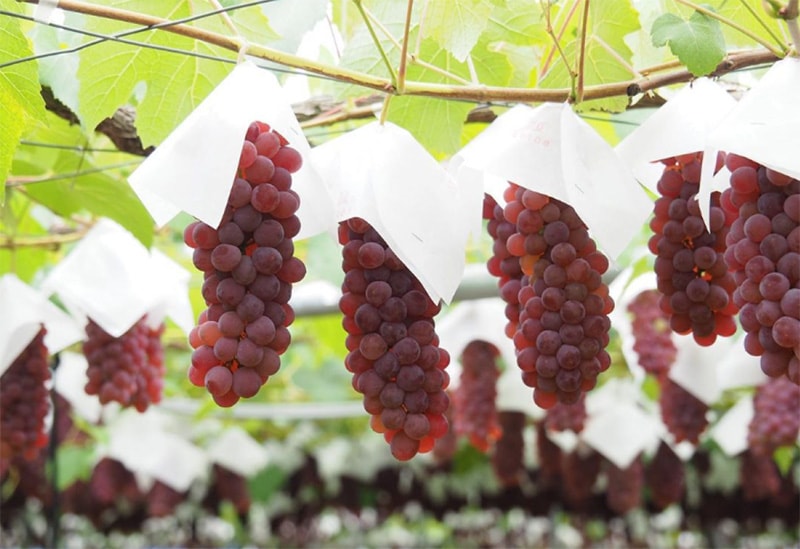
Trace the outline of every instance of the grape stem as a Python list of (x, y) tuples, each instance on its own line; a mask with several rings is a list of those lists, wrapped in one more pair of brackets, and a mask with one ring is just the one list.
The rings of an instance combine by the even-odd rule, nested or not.
[[(419, 25), (418, 39), (415, 52), (408, 54), (406, 61), (419, 66), (459, 83), (466, 84), (470, 82), (462, 78), (433, 64), (428, 63), (423, 60), (419, 59), (420, 39), (422, 35), (421, 29), (424, 22), (424, 14), (425, 10), (423, 10), (423, 19)], [(386, 38), (391, 41), (396, 48), (401, 49), (402, 45), (376, 17), (370, 12), (368, 8), (364, 7), (364, 11), (371, 20), (374, 26), (383, 33)]]
[[(523, 88), (475, 85), (451, 85), (412, 81), (406, 81), (404, 95), (420, 96), (480, 102), (498, 101), (517, 102), (564, 102), (572, 96), (572, 88)], [(238, 53), (242, 47), (240, 40), (186, 24), (177, 24), (165, 19), (137, 12), (88, 3), (77, 0), (60, 0), (57, 6), (64, 10), (156, 28), (205, 42)], [(276, 50), (262, 45), (250, 43), (245, 49), (248, 55), (312, 73), (327, 76), (342, 82), (385, 92), (395, 93), (392, 81), (365, 73), (322, 63)], [(666, 85), (690, 81), (696, 77), (683, 67), (672, 72), (654, 77), (584, 87), (584, 100), (633, 95), (653, 90)], [(711, 75), (719, 76), (735, 69), (775, 62), (784, 55), (771, 47), (768, 51), (756, 49), (728, 54)], [(643, 75), (653, 71), (647, 68), (640, 70)], [(34, 0), (17, 0), (28, 3), (38, 3)]]
[(387, 54), (382, 45), (373, 27), (371, 19), (366, 13), (362, 4), (362, 0), (353, 0), (363, 19), (373, 41), (376, 46), (389, 73), (391, 78), (391, 89), (398, 90), (398, 78), (394, 68), (388, 58)]
[(763, 46), (773, 53), (778, 57), (784, 56), (788, 49), (784, 43), (779, 43), (780, 49), (777, 48), (772, 44), (766, 41), (755, 33), (732, 20), (721, 15), (714, 11), (689, 0), (674, 0), (678, 3), (689, 7), (702, 14), (736, 30)]
[(218, 0), (208, 0), (210, 5), (216, 10), (220, 10), (220, 16), (224, 23), (235, 36), (241, 36), (237, 28), (229, 14), (225, 10), (224, 12), (222, 7)]
[(77, 229), (71, 232), (66, 233), (38, 236), (24, 236), (0, 235), (0, 249), (33, 248), (48, 248), (57, 249), (60, 245), (77, 241), (83, 238), (89, 229)]
[(772, 28), (768, 25), (764, 19), (755, 8), (749, 4), (748, 0), (740, 0), (740, 4), (756, 19), (761, 26), (771, 37), (777, 44), (782, 44), (782, 38), (776, 34)]
[(379, 122), (382, 126), (385, 123), (388, 115), (389, 105), (393, 96), (390, 94), (386, 94), (381, 110)]
[(785, 20), (791, 37), (794, 51), (793, 56), (796, 57), (800, 56), (800, 26), (798, 23), (799, 8), (798, 10), (798, 0), (790, 0), (784, 10), (782, 10), (781, 15)]
[(570, 68), (570, 64), (560, 45), (560, 39), (574, 12), (578, 4), (577, 1), (573, 2), (565, 20), (564, 25), (557, 35), (555, 34), (551, 18), (551, 5), (544, 0), (542, 0), (543, 7), (545, 18), (545, 31), (553, 39), (554, 48), (550, 50), (547, 58), (544, 63), (540, 72), (540, 81), (548, 72), (554, 51), (556, 50), (567, 68), (573, 83), (570, 95), (574, 93), (575, 72)]
[(578, 55), (576, 71), (577, 73), (577, 79), (575, 88), (575, 103), (583, 102), (584, 75), (584, 70), (587, 30), (588, 30), (589, 8), (590, 4), (590, 0), (583, 0), (583, 10), (579, 24), (580, 28), (580, 42), (578, 50)]
[(407, 9), (403, 35), (400, 59), (400, 63), (397, 74), (397, 93), (400, 94), (404, 93), (405, 84), (407, 61), (408, 43), (411, 19), (413, 8), (413, 0), (408, 0)]

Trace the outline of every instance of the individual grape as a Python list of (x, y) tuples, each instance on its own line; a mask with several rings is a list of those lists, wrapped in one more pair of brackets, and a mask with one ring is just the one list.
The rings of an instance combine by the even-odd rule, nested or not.
[[(507, 235), (506, 250), (510, 255), (519, 254), (519, 263), (524, 275), (506, 281), (501, 294), (508, 303), (507, 316), (516, 316), (507, 327), (516, 330), (511, 334), (517, 353), (517, 364), (523, 372), (523, 382), (534, 389), (534, 401), (539, 407), (550, 408), (557, 402), (576, 403), (582, 394), (595, 385), (597, 375), (609, 367), (610, 359), (603, 348), (608, 343), (609, 315), (614, 305), (600, 276), (609, 268), (608, 260), (597, 249), (580, 218), (572, 207), (557, 200), (510, 183), (506, 195), (508, 203), (504, 210), (505, 220), (515, 231)], [(513, 239), (527, 241), (541, 237), (543, 244), (536, 248), (536, 254), (532, 254), (526, 245), (520, 252)], [(505, 295), (506, 286), (516, 290), (516, 301)], [(536, 204), (539, 209), (529, 210), (526, 204)], [(595, 343), (582, 345), (584, 341)]]
[[(791, 296), (800, 286), (800, 256), (791, 248), (800, 246), (800, 229), (797, 225), (796, 210), (799, 183), (790, 177), (738, 156), (728, 155), (734, 164), (742, 164), (732, 172), (726, 201), (739, 217), (725, 239), (728, 249), (734, 251), (725, 253), (724, 259), (734, 276), (738, 286), (732, 297), (741, 308), (739, 315), (741, 324), (745, 331), (745, 351), (760, 358), (761, 368), (770, 377), (786, 376), (795, 384), (800, 385), (799, 359), (800, 300)], [(780, 182), (777, 186), (772, 180)]]
[(220, 365), (218, 365), (211, 368), (205, 375), (205, 386), (212, 395), (220, 396), (228, 392), (231, 388), (233, 381), (233, 375), (229, 369)]
[(671, 505), (681, 502), (684, 496), (686, 483), (684, 464), (667, 443), (662, 441), (651, 461), (647, 464), (645, 472), (645, 481), (650, 495), (650, 499), (657, 509), (662, 510)]
[(250, 201), (254, 209), (263, 213), (269, 213), (275, 211), (280, 202), (280, 192), (272, 185), (268, 183), (263, 183), (265, 184), (258, 185), (253, 189)]
[[(722, 206), (722, 195), (712, 192), (709, 216), (712, 221), (709, 231), (702, 218), (697, 197), (699, 186), (694, 173), (696, 167), (702, 160), (702, 152), (663, 160), (664, 167), (661, 178), (667, 184), (658, 186), (662, 194), (656, 203), (650, 226), (653, 233), (648, 245), (651, 252), (656, 256), (655, 267), (658, 291), (663, 294), (659, 304), (672, 331), (682, 334), (692, 334), (697, 343), (705, 346), (713, 344), (718, 336), (731, 336), (735, 331), (735, 324), (732, 319), (738, 308), (731, 296), (736, 283), (724, 263), (718, 260), (726, 252), (725, 241), (736, 215), (727, 216)], [(745, 248), (737, 252), (740, 261), (746, 261), (753, 251)], [(736, 183), (743, 188), (750, 188), (754, 182), (739, 176)], [(691, 179), (686, 179), (686, 173), (691, 174)]]
[[(667, 374), (677, 355), (677, 349), (672, 339), (668, 316), (659, 306), (661, 295), (657, 290), (643, 290), (628, 304), (628, 310), (632, 315), (632, 330), (634, 338), (634, 349), (638, 356), (638, 363), (647, 372), (662, 380)], [(677, 295), (681, 295), (676, 293), (672, 295), (674, 301)], [(671, 307), (676, 310), (674, 303)]]
[(0, 473), (4, 464), (16, 456), (26, 460), (34, 460), (49, 439), (45, 426), (45, 421), (50, 405), (49, 393), (45, 382), (51, 378), (48, 362), (48, 351), (44, 343), (45, 329), (41, 328), (29, 343), (7, 368), (0, 377)]
[(779, 447), (794, 444), (800, 433), (800, 387), (784, 377), (770, 379), (756, 389), (753, 403), (754, 407), (754, 413), (748, 428), (748, 446), (752, 452), (769, 456)]
[(668, 378), (663, 378), (661, 385), (661, 391), (659, 397), (659, 403), (664, 424), (677, 442), (688, 441), (694, 444), (698, 444), (700, 435), (704, 432), (708, 424), (707, 412), (709, 407), (678, 384)]
[(515, 411), (498, 411), (498, 421), (500, 428), (500, 437), (495, 441), (491, 462), (495, 475), (503, 486), (515, 486), (519, 484), (524, 473), (524, 455), (525, 449), (524, 432), (526, 421), (526, 416), (523, 412)]
[[(164, 329), (163, 323), (154, 329), (148, 325), (147, 318), (143, 317), (126, 332), (119, 337), (112, 337), (91, 319), (86, 326), (86, 339), (83, 344), (83, 351), (88, 363), (85, 390), (88, 395), (97, 395), (102, 405), (114, 401), (125, 407), (133, 406), (140, 412), (146, 411), (150, 404), (158, 404), (162, 398), (163, 382), (165, 371), (163, 350), (161, 339)], [(203, 334), (208, 338), (212, 338), (213, 325), (204, 324)]]
[(245, 169), (253, 164), (258, 154), (258, 151), (255, 145), (251, 142), (246, 140), (243, 145), (242, 151), (240, 155), (239, 166), (240, 169)]
[[(453, 394), (453, 429), (457, 436), (465, 436), (473, 447), (486, 453), (500, 436), (500, 430), (495, 403), (496, 397), (496, 385), (499, 374), (497, 362), (499, 352), (495, 346), (485, 341), (473, 340), (465, 347), (461, 355), (462, 371), (459, 385)], [(440, 370), (431, 370), (431, 375)]]
[(252, 164), (247, 169), (243, 170), (243, 175), (252, 186), (256, 187), (261, 184), (265, 184), (271, 180), (275, 172), (275, 165), (271, 159), (261, 155), (258, 155)]
[(200, 316), (209, 321), (216, 321), (218, 334), (208, 326), (203, 334), (198, 330), (189, 335), (194, 351), (188, 374), (193, 385), (206, 387), (219, 406), (232, 406), (241, 398), (251, 398), (280, 367), (280, 355), (289, 347), (291, 336), (287, 328), (295, 317), (289, 303), (293, 284), (305, 278), (306, 270), (302, 261), (294, 256), (293, 238), (301, 229), (296, 213), (300, 197), (291, 189), (292, 173), (300, 168), (302, 160), (298, 152), (290, 147), (284, 138), (263, 123), (254, 122), (248, 128), (242, 150), (238, 171), (234, 179), (222, 222), (217, 229), (199, 222), (191, 223), (184, 232), (184, 242), (195, 249), (193, 259), (195, 266), (204, 272), (203, 296), (209, 308)]
[(217, 271), (228, 272), (232, 271), (238, 264), (242, 257), (242, 251), (237, 247), (230, 244), (220, 244), (215, 247), (211, 253), (211, 262), (213, 266)]
[(240, 367), (232, 374), (232, 390), (238, 397), (249, 398), (255, 395), (261, 387), (262, 383), (261, 379), (258, 373), (255, 369), (246, 367)]
[(606, 500), (610, 509), (619, 515), (623, 515), (642, 505), (642, 495), (644, 484), (644, 467), (641, 455), (638, 455), (627, 468), (622, 469), (607, 460), (606, 465), (607, 484)]
[(435, 440), (446, 434), (448, 424), (444, 415), (450, 403), (445, 390), (450, 380), (444, 369), (449, 362), (449, 355), (438, 347), (433, 318), (440, 309), (428, 297), (419, 281), (396, 256), (376, 231), (364, 219), (354, 218), (340, 224), (339, 239), (342, 246), (343, 269), (345, 273), (339, 306), (344, 316), (341, 324), (349, 334), (345, 344), (350, 351), (345, 359), (345, 366), (353, 375), (353, 387), (364, 396), (364, 408), (371, 415), (370, 426), (377, 432), (383, 433), (395, 458), (399, 460), (408, 460), (418, 453), (433, 450)]

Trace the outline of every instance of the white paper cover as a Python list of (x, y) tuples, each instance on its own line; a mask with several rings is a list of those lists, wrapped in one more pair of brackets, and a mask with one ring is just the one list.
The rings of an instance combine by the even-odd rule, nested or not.
[(760, 367), (760, 357), (753, 356), (745, 351), (743, 341), (744, 335), (740, 333), (740, 337), (735, 336), (727, 353), (719, 360), (717, 370), (719, 387), (723, 391), (743, 387), (751, 387), (760, 385), (769, 379)]
[(457, 170), (458, 180), (470, 181), (482, 176), (484, 188), (502, 204), (502, 197), (497, 195), (498, 180), (509, 181), (541, 193), (546, 194), (572, 205), (589, 228), (601, 248), (613, 258), (617, 257), (637, 233), (652, 210), (652, 203), (611, 147), (586, 123), (577, 116), (567, 104), (546, 103), (534, 109), (521, 104), (502, 114), (487, 128), (457, 153), (453, 169)]
[(209, 459), (213, 462), (244, 477), (250, 477), (264, 468), (268, 462), (267, 450), (242, 429), (237, 427), (227, 427), (213, 440), (206, 450)]
[(506, 362), (506, 368), (503, 370), (497, 383), (497, 387), (496, 406), (498, 411), (513, 411), (525, 413), (529, 417), (535, 420), (539, 420), (545, 417), (545, 410), (534, 404), (533, 397), (533, 389), (525, 385), (521, 378), (521, 372), (514, 361), (510, 362)]
[(729, 338), (719, 337), (712, 346), (702, 346), (697, 344), (691, 335), (672, 335), (678, 350), (675, 362), (669, 372), (668, 377), (704, 403), (709, 406), (714, 403), (720, 398), (722, 391), (720, 386), (718, 369), (721, 359), (729, 353), (733, 344)]
[(800, 139), (798, 135), (798, 122), (800, 118), (800, 103), (797, 98), (800, 87), (800, 57), (786, 57), (773, 65), (755, 86), (745, 94), (736, 106), (709, 137), (709, 144), (716, 149), (743, 156), (796, 179), (800, 179)]
[(49, 353), (53, 354), (83, 338), (82, 329), (75, 320), (48, 300), (44, 294), (23, 282), (13, 274), (7, 274), (0, 277), (0, 302), (3, 308), (3, 313), (0, 317), (0, 376), (5, 371), (34, 338), (43, 324), (47, 330), (44, 341)]
[(160, 314), (168, 313), (187, 333), (192, 326), (191, 308), (188, 304), (188, 283), (190, 275), (187, 271), (158, 252), (152, 254), (128, 231), (109, 219), (101, 219), (95, 225), (64, 259), (57, 264), (42, 284), (43, 291), (48, 294), (56, 293), (74, 314), (88, 316), (115, 338), (121, 336), (143, 316), (150, 311)]
[(69, 352), (61, 352), (59, 364), (54, 373), (53, 380), (55, 390), (69, 402), (77, 416), (93, 424), (100, 420), (103, 412), (103, 406), (96, 395), (88, 395), (84, 389), (88, 380), (86, 373), (88, 365), (84, 354)]
[(615, 302), (615, 308), (609, 315), (610, 321), (620, 336), (621, 348), (625, 361), (637, 384), (641, 384), (646, 376), (646, 372), (639, 364), (639, 353), (634, 349), (635, 339), (633, 334), (632, 315), (627, 309), (631, 302), (643, 291), (656, 289), (656, 275), (652, 272), (645, 273), (632, 279), (633, 269), (629, 267), (621, 272), (612, 282), (609, 288), (609, 294)]
[(303, 224), (297, 238), (305, 238), (328, 230), (333, 224), (330, 199), (319, 177), (308, 161), (310, 148), (295, 117), (288, 99), (273, 74), (247, 61), (237, 66), (129, 177), (130, 184), (160, 227), (182, 210), (216, 228), (222, 217), (236, 172), (246, 130), (251, 122), (260, 121), (268, 124), (286, 138), (291, 146), (300, 152), (304, 160), (303, 167), (293, 175), (292, 187), (300, 196), (301, 204), (297, 214)]
[(639, 388), (630, 380), (612, 379), (599, 388), (588, 393), (586, 398), (587, 419), (580, 438), (620, 468), (627, 468), (636, 457), (642, 452), (656, 447), (664, 430), (662, 422), (637, 403)]
[(157, 409), (151, 408), (142, 414), (134, 410), (123, 410), (109, 426), (110, 438), (107, 449), (107, 455), (119, 461), (132, 472), (150, 476), (180, 492), (188, 490), (194, 481), (207, 475), (208, 459), (204, 452), (185, 438), (167, 429), (167, 419)]
[(707, 78), (699, 78), (684, 87), (634, 130), (615, 147), (616, 152), (623, 161), (634, 173), (639, 181), (654, 192), (662, 171), (661, 166), (650, 164), (665, 158), (702, 151), (707, 148), (709, 136), (736, 104), (735, 100), (717, 83)]
[(446, 314), (436, 321), (436, 331), (439, 336), (441, 347), (447, 350), (451, 357), (451, 363), (448, 367), (448, 371), (451, 377), (451, 387), (455, 388), (459, 383), (461, 368), (459, 358), (468, 344), (475, 340), (482, 340), (493, 344), (501, 353), (503, 359), (507, 366), (514, 369), (519, 374), (516, 364), (515, 351), (513, 343), (504, 333), (504, 328), (507, 322), (505, 315), (505, 302), (498, 298), (486, 298), (469, 301), (461, 302), (449, 309)]
[(746, 450), (748, 446), (747, 438), (749, 425), (754, 415), (753, 399), (751, 395), (745, 395), (716, 422), (709, 431), (709, 435), (728, 456), (734, 456)]
[(335, 204), (335, 219), (341, 221), (354, 217), (363, 218), (373, 226), (397, 255), (419, 280), (434, 302), (451, 300), (462, 278), (465, 262), (465, 249), (470, 227), (470, 209), (464, 204), (476, 204), (466, 195), (470, 188), (457, 186), (442, 166), (405, 130), (393, 124), (373, 122), (312, 149), (311, 157), (318, 173), (322, 174)]

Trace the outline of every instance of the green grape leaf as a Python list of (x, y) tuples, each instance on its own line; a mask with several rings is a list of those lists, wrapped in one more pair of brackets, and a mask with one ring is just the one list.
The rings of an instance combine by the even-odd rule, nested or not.
[[(113, 219), (133, 233), (144, 245), (149, 246), (153, 238), (153, 221), (138, 198), (125, 180), (128, 171), (142, 159), (122, 153), (92, 152), (82, 151), (80, 147), (91, 143), (79, 126), (71, 124), (52, 113), (48, 113), (46, 127), (37, 127), (24, 134), (27, 144), (19, 147), (12, 169), (16, 175), (29, 177), (39, 181), (24, 186), (27, 196), (62, 216), (84, 212)], [(40, 143), (51, 145), (46, 147), (35, 146)]]
[[(269, 45), (281, 51), (295, 53), (305, 33), (313, 28), (314, 24), (326, 17), (326, 11), (328, 4), (328, 0), (304, 0), (303, 9), (287, 9), (285, 4), (278, 2), (263, 3), (260, 8), (277, 36), (269, 40)], [(235, 20), (239, 27), (239, 20)]]
[[(107, 42), (98, 47), (90, 47), (81, 51), (78, 78), (81, 84), (79, 94), (79, 116), (85, 128), (94, 128), (103, 119), (112, 115), (117, 108), (131, 102), (135, 95), (142, 97), (138, 110), (137, 129), (144, 145), (158, 144), (191, 112), (230, 71), (229, 65), (215, 60), (199, 58), (190, 54), (202, 54), (232, 59), (236, 54), (190, 39), (164, 31), (156, 30), (135, 34), (129, 38), (149, 45), (167, 47), (187, 52), (187, 55), (114, 42)], [(190, 3), (165, 3), (158, 0), (116, 0), (108, 3), (120, 8), (135, 10), (174, 20), (207, 10), (206, 3), (196, 8)], [(113, 34), (128, 29), (129, 25), (106, 19), (94, 18), (87, 22), (90, 31), (106, 34)], [(202, 27), (220, 31), (230, 32), (217, 17), (203, 21)]]
[(482, 39), (483, 38), (490, 42), (505, 42), (520, 46), (540, 45), (548, 43), (550, 39), (545, 30), (541, 8), (539, 3), (533, 3), (528, 0), (508, 0), (497, 4), (489, 17)]
[[(79, 57), (75, 55), (51, 55), (39, 59), (39, 75), (42, 86), (47, 86), (52, 90), (54, 97), (63, 103), (74, 113), (78, 113), (78, 100), (79, 82), (76, 76), (79, 64)], [(36, 25), (28, 34), (32, 41), (34, 50), (37, 55), (61, 51), (79, 46), (85, 39), (84, 35), (47, 25)], [(83, 15), (65, 11), (65, 24), (70, 26), (79, 28), (84, 25)]]
[[(389, 106), (388, 119), (406, 129), (430, 152), (435, 156), (445, 156), (458, 150), (461, 145), (461, 129), (468, 113), (472, 107), (469, 103), (453, 101), (444, 101), (434, 98), (401, 96), (393, 98)], [(425, 39), (420, 46), (420, 58), (433, 65), (442, 68), (457, 77), (468, 80), (470, 76), (466, 64), (458, 62), (449, 52), (432, 39)], [(411, 64), (408, 68), (408, 78), (414, 80), (438, 83), (452, 83), (451, 79), (444, 75), (417, 64)], [(491, 69), (481, 65), (478, 58), (475, 64), (476, 72), (486, 72)], [(496, 78), (501, 66), (493, 60), (491, 70)], [(506, 65), (506, 78), (510, 78), (511, 70), (510, 65)]]
[(255, 501), (268, 502), (270, 499), (287, 480), (288, 474), (280, 467), (276, 465), (269, 465), (248, 480), (248, 490), (251, 496)]
[[(32, 237), (45, 236), (47, 232), (29, 213), (31, 203), (18, 192), (10, 190), (5, 204), (1, 211), (2, 215), (0, 219), (0, 233), (10, 237), (18, 236), (25, 237)], [(15, 273), (17, 277), (26, 282), (31, 282), (39, 270), (53, 259), (45, 247), (23, 246), (11, 248), (0, 248), (0, 273)]]
[(695, 12), (686, 20), (672, 13), (664, 13), (654, 21), (651, 31), (652, 44), (658, 47), (669, 45), (670, 49), (694, 76), (702, 76), (711, 73), (722, 60), (725, 54), (725, 41), (719, 22), (699, 12)]
[(0, 81), (0, 125), (3, 129), (3, 137), (0, 141), (0, 207), (5, 203), (6, 183), (14, 155), (25, 125), (25, 113), (21, 105), (16, 102), (10, 91)]
[(773, 453), (773, 458), (782, 476), (786, 476), (790, 470), (797, 453), (797, 447), (792, 445), (786, 445), (777, 448)]
[(59, 491), (65, 490), (75, 482), (79, 480), (88, 480), (91, 475), (95, 460), (94, 455), (94, 448), (91, 446), (79, 446), (71, 445), (62, 445), (58, 447), (56, 455), (56, 461), (58, 470), (57, 487)]
[[(347, 43), (342, 53), (341, 63), (343, 67), (363, 72), (378, 77), (388, 78), (390, 74), (377, 47), (363, 22), (354, 35)], [(370, 6), (372, 15), (378, 20), (383, 28), (394, 37), (402, 36), (405, 22), (406, 5), (392, 0), (378, 3), (374, 6)], [(399, 62), (399, 50), (393, 41), (382, 33), (378, 33), (379, 42), (391, 63), (396, 67)], [(347, 85), (337, 93), (350, 97), (360, 95), (364, 95), (365, 91), (361, 86)]]
[[(13, 157), (23, 131), (35, 121), (42, 121), (45, 117), (44, 101), (41, 96), (37, 65), (34, 60), (2, 67), (0, 71), (0, 126), (2, 133), (0, 141), (0, 206), (5, 202), (5, 182), (9, 173)], [(2, 16), (0, 20), (0, 66), (12, 61), (33, 56), (33, 51), (19, 24), (19, 20), (10, 16)], [(13, 13), (21, 13), (18, 2), (10, 0), (0, 0), (0, 7)]]
[[(153, 221), (149, 214), (125, 180), (119, 176), (113, 177), (107, 173), (96, 172), (77, 176), (73, 178), (61, 179), (29, 185), (26, 190), (30, 197), (59, 215), (67, 216), (83, 211), (87, 211), (96, 216), (107, 217), (114, 220), (127, 229), (148, 248), (153, 241)], [(88, 171), (85, 165), (82, 170)]]
[[(750, 5), (742, 1), (718, 0), (712, 4), (717, 13), (749, 30), (760, 38), (767, 42), (771, 42), (782, 48), (786, 46), (782, 38), (783, 34), (782, 23), (779, 19), (765, 16), (766, 11), (757, 5)], [(739, 48), (756, 46), (756, 42), (736, 29), (728, 25), (721, 25), (726, 44)]]
[(480, 36), (487, 24), (488, 18), (492, 11), (491, 3), (480, 0), (429, 0), (425, 14), (425, 19), (422, 25), (423, 33), (423, 38), (433, 38), (440, 45), (451, 53), (456, 60), (463, 62), (477, 43)]
[[(197, 107), (200, 103), (228, 73), (232, 69), (228, 65), (195, 57), (171, 55), (158, 55), (149, 66), (153, 73), (147, 82), (147, 92), (137, 110), (137, 130), (143, 144), (158, 144), (192, 111)], [(213, 48), (201, 42), (196, 42), (180, 37), (180, 42), (185, 42), (185, 48), (199, 53), (214, 54)]]
[[(590, 7), (584, 54), (583, 75), (584, 87), (622, 81), (633, 77), (630, 68), (632, 52), (623, 39), (626, 35), (639, 29), (638, 15), (629, 0), (621, 1), (604, 0), (592, 3)], [(539, 84), (546, 88), (571, 87), (572, 80), (567, 66), (561, 60), (554, 60)], [(628, 97), (622, 96), (588, 101), (583, 102), (576, 106), (577, 111), (596, 110), (604, 110), (612, 112), (621, 112), (628, 106)], [(574, 36), (562, 49), (567, 60), (577, 60), (577, 50), (580, 46), (576, 22), (564, 31), (564, 36)]]

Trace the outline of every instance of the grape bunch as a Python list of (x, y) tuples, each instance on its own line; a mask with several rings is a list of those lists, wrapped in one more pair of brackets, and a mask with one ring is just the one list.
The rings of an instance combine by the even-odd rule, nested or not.
[(671, 449), (669, 445), (662, 441), (652, 459), (647, 465), (645, 472), (646, 485), (649, 490), (650, 498), (657, 509), (661, 510), (682, 500), (685, 490), (685, 467), (678, 455)]
[(644, 485), (644, 467), (641, 455), (638, 455), (627, 468), (621, 469), (611, 462), (607, 462), (606, 472), (607, 480), (606, 501), (610, 509), (616, 513), (622, 515), (640, 506), (642, 502), (642, 492)]
[(752, 452), (768, 455), (772, 455), (773, 451), (781, 446), (794, 444), (800, 432), (800, 386), (794, 384), (785, 377), (770, 379), (756, 389), (754, 400), (754, 414), (748, 428), (748, 446)]
[(545, 421), (538, 421), (536, 427), (536, 451), (538, 459), (538, 467), (539, 479), (543, 484), (548, 485), (557, 482), (561, 474), (561, 463), (562, 455), (561, 448), (548, 437)]
[(189, 224), (184, 231), (184, 242), (193, 249), (193, 264), (204, 273), (202, 294), (208, 308), (200, 314), (197, 325), (190, 334), (189, 341), (194, 350), (188, 374), (190, 381), (199, 388), (205, 386), (219, 406), (230, 407), (240, 399), (254, 396), (265, 382), (280, 369), (280, 356), (288, 348), (291, 338), (288, 326), (294, 321), (294, 313), (289, 303), (293, 284), (303, 279), (306, 273), (305, 264), (294, 255), (293, 237), (300, 231), (300, 221), (296, 214), (300, 202), (298, 194), (292, 190), (292, 174), (301, 168), (301, 155), (279, 134), (262, 122), (253, 122), (246, 132), (238, 167), (222, 220), (217, 229), (199, 221)]
[[(519, 259), (511, 254), (506, 245), (507, 239), (517, 231), (514, 224), (507, 220), (504, 214), (504, 209), (487, 193), (484, 197), (484, 206), (483, 217), (488, 220), (487, 230), (493, 241), (492, 250), (492, 256), (487, 263), (487, 269), (490, 274), (498, 278), (498, 285), (501, 297), (506, 303), (505, 315), (508, 321), (505, 328), (505, 332), (508, 338), (513, 338), (516, 332), (519, 321), (520, 306), (518, 294), (521, 287), (528, 279), (523, 273), (520, 264)], [(505, 195), (514, 194), (507, 190)], [(508, 187), (512, 192), (515, 187)]]
[(561, 454), (561, 477), (562, 481), (561, 488), (565, 501), (575, 508), (580, 509), (584, 508), (593, 494), (594, 488), (600, 473), (602, 464), (602, 456), (597, 452), (589, 447), (578, 446), (574, 451)]
[(632, 331), (634, 339), (633, 349), (637, 352), (639, 365), (648, 373), (653, 375), (658, 379), (663, 379), (667, 374), (677, 355), (677, 349), (672, 339), (669, 316), (659, 306), (661, 295), (659, 291), (651, 289), (640, 292), (629, 304), (627, 308), (632, 316)]
[(471, 444), (480, 451), (486, 452), (500, 435), (495, 399), (497, 394), (496, 385), (499, 374), (497, 363), (498, 349), (490, 343), (479, 340), (473, 340), (464, 348), (461, 358), (462, 368), (460, 383), (453, 396), (453, 430), (457, 436), (466, 436)]
[(752, 501), (769, 499), (779, 493), (781, 483), (780, 473), (772, 456), (754, 452), (748, 449), (740, 455), (739, 479), (745, 501)]
[(660, 195), (654, 206), (654, 216), (650, 223), (653, 234), (648, 243), (650, 251), (656, 256), (655, 267), (658, 289), (662, 294), (659, 305), (668, 316), (671, 329), (680, 334), (692, 334), (697, 343), (704, 346), (712, 345), (718, 336), (729, 336), (737, 331), (733, 316), (738, 310), (731, 297), (736, 283), (724, 260), (725, 244), (731, 220), (720, 205), (720, 193), (712, 193), (708, 229), (702, 217), (698, 197), (702, 153), (693, 153), (663, 160), (665, 166), (657, 187)]
[(552, 407), (556, 402), (575, 403), (585, 391), (595, 387), (597, 375), (609, 367), (611, 360), (605, 349), (609, 341), (610, 321), (608, 315), (615, 306), (601, 277), (609, 267), (608, 259), (597, 249), (584, 224), (571, 206), (542, 194), (510, 184), (509, 200), (504, 210), (505, 217), (517, 229), (507, 239), (506, 244), (509, 252), (518, 259), (523, 273), (530, 277), (529, 283), (521, 285), (518, 295), (520, 306), (518, 329), (513, 338), (524, 384), (534, 388), (533, 398), (536, 404), (545, 409)]
[(511, 411), (499, 411), (498, 416), (501, 432), (500, 438), (496, 441), (491, 459), (492, 466), (496, 476), (503, 486), (515, 486), (519, 484), (525, 469), (524, 464), (524, 455), (525, 447), (523, 434), (526, 423), (526, 416), (523, 412)]
[(170, 516), (174, 514), (177, 507), (187, 499), (188, 493), (180, 492), (168, 485), (158, 480), (156, 480), (144, 497), (144, 502), (147, 516), (161, 518)]
[(725, 260), (738, 285), (733, 295), (734, 301), (739, 308), (739, 320), (746, 333), (744, 343), (746, 351), (753, 356), (760, 356), (761, 369), (770, 377), (786, 376), (794, 383), (800, 385), (800, 181), (733, 154), (726, 156), (726, 165), (731, 172), (730, 186), (723, 194), (722, 204), (730, 216), (736, 216), (726, 240)]
[(123, 500), (129, 504), (142, 502), (144, 495), (140, 490), (134, 473), (127, 469), (124, 464), (114, 458), (103, 457), (94, 465), (88, 486), (88, 492), (93, 502), (101, 508), (114, 507)]
[(581, 397), (578, 401), (572, 404), (558, 403), (546, 411), (545, 416), (544, 423), (546, 430), (559, 432), (566, 431), (571, 431), (577, 434), (583, 430), (587, 414), (585, 402), (585, 398)]
[(230, 503), (240, 517), (246, 517), (250, 509), (251, 499), (247, 478), (227, 468), (215, 463), (212, 469), (210, 484), (202, 505), (214, 514), (220, 513), (220, 508), (224, 501)]
[(48, 362), (48, 351), (44, 343), (45, 329), (41, 329), (8, 367), (0, 378), (0, 465), (0, 469), (5, 470), (12, 459), (22, 457), (26, 459), (34, 459), (41, 448), (47, 444), (48, 436), (45, 430), (45, 418), (49, 410), (50, 400), (46, 382), (50, 377)]
[(434, 318), (441, 308), (429, 298), (420, 282), (398, 257), (369, 223), (357, 217), (339, 224), (339, 240), (342, 245), (344, 278), (339, 306), (344, 316), (343, 326), (348, 335), (345, 342), (348, 352), (344, 365), (353, 374), (352, 383), (354, 389), (363, 395), (364, 408), (371, 416), (371, 429), (383, 434), (395, 458), (402, 461), (408, 460), (418, 453), (430, 451), (435, 441), (449, 431), (445, 414), (451, 401), (445, 392), (450, 378), (445, 370), (450, 360), (449, 354), (438, 346), (439, 339), (435, 331)]
[(87, 338), (83, 344), (83, 352), (88, 362), (85, 392), (90, 395), (97, 395), (102, 405), (114, 401), (125, 407), (133, 406), (140, 412), (144, 412), (150, 405), (161, 401), (165, 371), (163, 349), (160, 339), (164, 329), (163, 324), (153, 330), (148, 324), (145, 316), (138, 321), (125, 333), (118, 337), (111, 336), (92, 320), (88, 322), (85, 329)]
[(707, 416), (708, 406), (681, 386), (670, 379), (666, 377), (661, 383), (661, 388), (659, 399), (662, 421), (677, 442), (686, 441), (697, 444), (700, 436), (705, 430), (709, 422)]

